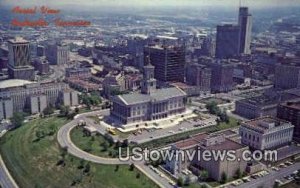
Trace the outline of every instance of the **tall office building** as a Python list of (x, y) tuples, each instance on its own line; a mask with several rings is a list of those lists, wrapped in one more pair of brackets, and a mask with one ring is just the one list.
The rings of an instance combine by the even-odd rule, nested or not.
[(222, 59), (226, 59), (234, 57), (238, 55), (239, 53), (239, 42), (240, 38), (239, 36), (240, 30), (239, 26), (234, 25), (230, 24), (227, 24), (223, 25), (217, 26), (216, 48), (216, 57)]
[(222, 59), (227, 58), (231, 58), (241, 54), (250, 54), (251, 52), (250, 46), (251, 44), (252, 21), (252, 16), (248, 11), (248, 7), (240, 7), (239, 12), (238, 25), (228, 24), (217, 26), (216, 52), (216, 57)]
[(277, 64), (275, 70), (275, 80), (274, 87), (278, 89), (285, 89), (300, 88), (300, 65), (294, 64)]
[(31, 65), (30, 58), (30, 47), (29, 42), (19, 37), (15, 37), (17, 38), (8, 41), (9, 57), (8, 66), (8, 70), (9, 78), (13, 79), (34, 80), (35, 76), (34, 69)]
[(239, 53), (242, 54), (250, 54), (251, 52), (250, 47), (251, 41), (252, 23), (252, 16), (248, 11), (248, 7), (240, 7), (239, 12), (238, 24), (239, 26)]
[(192, 64), (188, 66), (187, 65), (186, 78), (186, 83), (190, 85), (197, 86), (199, 89), (201, 93), (206, 93), (206, 94), (210, 93), (211, 89), (211, 69), (203, 65), (197, 64)]
[(278, 106), (277, 113), (277, 117), (284, 120), (291, 122), (295, 127), (294, 128), (294, 134), (293, 136), (296, 141), (300, 141), (300, 100), (296, 100), (298, 99), (291, 101), (283, 103), (279, 105)]
[(216, 61), (210, 58), (201, 58), (203, 59), (199, 59), (199, 63), (206, 66), (211, 69), (211, 91), (215, 93), (218, 92), (228, 92), (232, 90), (234, 85), (233, 78), (234, 64), (228, 61)]
[(185, 50), (184, 46), (171, 46), (156, 45), (152, 46), (146, 46), (144, 50), (144, 57), (150, 56), (150, 61), (155, 68), (154, 75), (155, 78), (160, 81), (165, 82), (184, 82), (185, 60)]
[(47, 59), (50, 63), (51, 64), (59, 65), (63, 64), (67, 64), (69, 60), (69, 46), (61, 43), (53, 43), (55, 44), (51, 44), (47, 45), (46, 51), (46, 55)]

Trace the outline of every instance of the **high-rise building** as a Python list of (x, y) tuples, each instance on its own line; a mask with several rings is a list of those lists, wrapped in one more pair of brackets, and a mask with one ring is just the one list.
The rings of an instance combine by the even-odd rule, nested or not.
[(152, 46), (146, 46), (144, 50), (144, 57), (145, 57), (149, 56), (152, 64), (155, 67), (154, 76), (157, 80), (164, 82), (184, 82), (185, 60), (185, 50), (184, 46), (169, 46), (156, 45)]
[(192, 64), (187, 66), (186, 77), (186, 82), (187, 84), (199, 87), (200, 92), (207, 93), (207, 94), (210, 93), (211, 89), (211, 76), (212, 72), (211, 69), (203, 65), (197, 64)]
[(223, 25), (217, 26), (216, 48), (216, 57), (221, 59), (225, 59), (234, 57), (238, 55), (239, 53), (239, 41), (240, 39), (239, 34), (240, 30), (239, 26), (230, 24), (227, 24)]
[(251, 42), (252, 24), (252, 16), (248, 11), (248, 7), (240, 7), (239, 12), (238, 24), (239, 26), (239, 53), (242, 54), (249, 54), (251, 53), (250, 46)]
[(300, 88), (300, 65), (294, 64), (277, 64), (275, 70), (275, 80), (274, 87), (278, 89), (285, 89)]
[(238, 55), (243, 54), (250, 54), (251, 52), (250, 46), (251, 44), (252, 22), (252, 16), (253, 15), (249, 14), (248, 7), (240, 7), (239, 12), (238, 25), (228, 24), (217, 26), (216, 52), (216, 57), (222, 59), (227, 58), (231, 58)]
[(29, 42), (19, 37), (15, 37), (17, 38), (8, 41), (9, 57), (8, 66), (8, 70), (9, 78), (14, 79), (34, 80), (35, 76), (34, 69), (31, 65), (30, 58), (30, 47)]
[(69, 60), (69, 46), (61, 43), (55, 43), (53, 44), (49, 44), (46, 49), (46, 55), (47, 59), (50, 63), (51, 64), (59, 65), (63, 64), (67, 64)]
[(207, 36), (207, 37), (203, 39), (203, 42), (201, 48), (201, 54), (206, 56), (213, 57), (215, 54), (216, 46), (215, 42), (211, 36)]
[(281, 119), (283, 119), (290, 122), (295, 126), (294, 130), (294, 134), (293, 136), (296, 141), (300, 141), (300, 100), (293, 100), (295, 101), (291, 101), (283, 103), (278, 106), (277, 113), (277, 117)]
[(213, 59), (209, 58), (203, 58), (199, 60), (199, 62), (200, 64), (205, 65), (211, 69), (211, 91), (214, 92), (227, 92), (232, 90), (234, 85), (233, 78), (234, 65), (231, 62), (227, 61), (214, 61)]

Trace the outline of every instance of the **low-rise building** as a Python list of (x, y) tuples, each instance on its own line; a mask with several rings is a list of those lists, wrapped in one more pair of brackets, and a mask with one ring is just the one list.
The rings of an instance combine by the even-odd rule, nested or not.
[(0, 107), (0, 118), (5, 119), (12, 117), (12, 114), (16, 112), (30, 112), (31, 114), (42, 113), (45, 108), (50, 105), (54, 107), (61, 105), (70, 106), (74, 106), (78, 105), (78, 96), (76, 91), (71, 90), (67, 84), (63, 83), (36, 83), (23, 80), (7, 80), (0, 83), (0, 100), (2, 103), (2, 107)]
[(278, 118), (283, 119), (290, 122), (295, 126), (294, 131), (294, 138), (296, 141), (300, 141), (300, 100), (294, 100), (296, 101), (291, 101), (284, 103), (283, 103), (278, 106), (277, 115)]
[(272, 117), (263, 117), (247, 121), (241, 124), (239, 131), (241, 136), (242, 143), (250, 147), (255, 149), (262, 150), (271, 149), (286, 145), (292, 141), (293, 133), (294, 126), (290, 122)]
[[(227, 178), (231, 178), (235, 176), (237, 171), (243, 172), (246, 170), (247, 162), (243, 160), (230, 160), (226, 157), (223, 159), (216, 159), (212, 157), (208, 161), (204, 156), (203, 152), (211, 152), (213, 157), (213, 152), (219, 152), (234, 151), (237, 158), (242, 158), (242, 153), (249, 148), (230, 137), (233, 135), (220, 132), (221, 133), (207, 135), (209, 134), (204, 133), (193, 136), (191, 138), (187, 139), (177, 142), (171, 146), (171, 150), (178, 156), (166, 161), (165, 168), (169, 171), (176, 176), (180, 176), (181, 173), (190, 166), (196, 166), (200, 169), (204, 169), (208, 172), (210, 177), (218, 181), (222, 180), (222, 175), (224, 172), (227, 176)], [(188, 158), (188, 155), (193, 156), (192, 160)], [(195, 155), (192, 155), (192, 152), (195, 152)], [(184, 160), (183, 158), (182, 151), (184, 154)]]

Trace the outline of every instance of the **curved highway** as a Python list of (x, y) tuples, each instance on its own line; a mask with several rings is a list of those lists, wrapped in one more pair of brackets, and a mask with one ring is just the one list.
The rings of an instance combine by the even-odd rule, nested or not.
[(74, 120), (61, 127), (57, 134), (57, 139), (60, 146), (64, 148), (67, 148), (68, 153), (72, 154), (72, 155), (77, 157), (94, 163), (111, 165), (120, 164), (130, 164), (134, 163), (137, 169), (138, 169), (142, 172), (159, 186), (163, 188), (172, 188), (173, 186), (169, 184), (167, 179), (164, 178), (160, 175), (154, 172), (154, 171), (144, 164), (144, 161), (137, 162), (135, 161), (130, 160), (126, 161), (122, 161), (116, 158), (105, 158), (93, 155), (84, 151), (80, 149), (72, 143), (70, 136), (70, 134), (71, 130), (77, 126), (79, 122), (84, 121), (88, 123), (90, 123), (88, 118), (85, 118), (89, 115), (93, 115), (100, 114), (106, 115), (110, 111), (108, 110), (101, 110), (103, 111), (98, 111), (90, 112), (78, 115), (77, 116)]

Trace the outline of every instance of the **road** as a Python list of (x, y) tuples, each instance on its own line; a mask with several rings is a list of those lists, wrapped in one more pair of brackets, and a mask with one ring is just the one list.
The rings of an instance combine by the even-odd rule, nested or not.
[(251, 181), (240, 185), (236, 187), (243, 188), (247, 188), (251, 187), (256, 188), (260, 186), (267, 187), (273, 187), (274, 183), (276, 179), (281, 179), (288, 175), (292, 174), (295, 171), (299, 169), (300, 169), (300, 163), (296, 163), (292, 165), (285, 168), (282, 168), (278, 171), (270, 171), (270, 174), (267, 175), (263, 177), (256, 179), (252, 179), (251, 177)]
[(5, 188), (18, 188), (18, 186), (10, 174), (4, 163), (4, 160), (3, 162), (2, 158), (0, 154), (0, 185)]
[(165, 178), (161, 177), (147, 166), (144, 163), (144, 161), (137, 162), (130, 160), (126, 161), (122, 161), (118, 159), (106, 158), (101, 157), (90, 154), (80, 149), (72, 143), (71, 139), (70, 138), (70, 131), (77, 126), (80, 121), (85, 119), (86, 116), (90, 115), (94, 115), (98, 114), (103, 115), (107, 113), (107, 110), (92, 112), (79, 115), (72, 121), (62, 127), (58, 132), (57, 137), (58, 142), (62, 148), (67, 148), (67, 150), (70, 154), (82, 159), (95, 163), (102, 164), (114, 165), (119, 164), (130, 164), (134, 163), (136, 167), (161, 187), (170, 188), (172, 187)]

